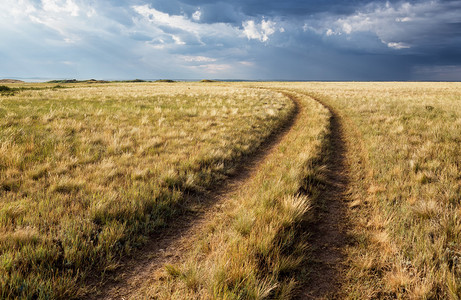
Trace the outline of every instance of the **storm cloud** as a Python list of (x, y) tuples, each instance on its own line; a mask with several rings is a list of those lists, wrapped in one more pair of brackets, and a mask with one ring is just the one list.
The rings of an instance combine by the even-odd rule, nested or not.
[(206, 78), (280, 80), (461, 80), (461, 1), (368, 1), (364, 0), (346, 1), (306, 1), (238, 0), (230, 2), (205, 0), (188, 0), (152, 1), (134, 0), (125, 1), (93, 0), (1, 0), (0, 5), (0, 77), (92, 78), (115, 79), (141, 78), (150, 79), (161, 78), (194, 79)]

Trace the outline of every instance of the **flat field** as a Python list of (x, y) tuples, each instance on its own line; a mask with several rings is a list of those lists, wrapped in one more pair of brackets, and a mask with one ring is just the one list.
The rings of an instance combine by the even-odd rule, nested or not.
[[(461, 295), (461, 83), (334, 83), (227, 83), (209, 82), (205, 83), (122, 83), (12, 84), (0, 89), (0, 298), (72, 298), (237, 299), (290, 298), (295, 297), (369, 299), (459, 299)], [(185, 228), (175, 226), (178, 237), (157, 237), (190, 209), (190, 197), (216, 200), (200, 208), (204, 213)], [(152, 254), (143, 245), (156, 238), (168, 239), (167, 246)], [(124, 274), (121, 280), (104, 279), (103, 274)], [(142, 252), (148, 252), (147, 259), (140, 260)]]
[(351, 204), (353, 208), (351, 214), (355, 228), (351, 233), (357, 244), (349, 249), (348, 294), (352, 298), (458, 299), (461, 295), (461, 83), (319, 83), (309, 85), (309, 93), (338, 111), (351, 128), (350, 140), (354, 140), (356, 157), (351, 156), (350, 161), (357, 160), (357, 156), (362, 156), (362, 165), (356, 164), (352, 167), (353, 175), (362, 170), (362, 175), (354, 179), (355, 198)]
[(239, 161), (254, 150), (293, 112), (294, 104), (279, 94), (264, 90), (194, 84), (139, 84), (124, 84), (46, 86), (42, 85), (10, 85), (13, 90), (0, 97), (0, 283), (1, 297), (30, 297), (49, 298), (74, 296), (79, 294), (79, 284), (89, 271), (110, 269), (116, 267), (118, 258), (140, 244), (159, 227), (164, 226), (180, 210), (184, 194), (204, 192), (233, 172)]

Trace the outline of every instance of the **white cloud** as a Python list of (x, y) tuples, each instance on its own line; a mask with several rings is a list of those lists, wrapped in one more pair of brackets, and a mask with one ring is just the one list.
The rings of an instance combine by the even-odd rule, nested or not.
[(252, 39), (256, 39), (262, 42), (265, 42), (269, 40), (269, 36), (275, 33), (276, 29), (276, 23), (269, 20), (267, 21), (263, 19), (260, 24), (255, 23), (253, 20), (244, 21), (242, 24), (243, 28), (244, 28), (243, 32), (249, 40)]
[(377, 2), (373, 2), (350, 15), (338, 18), (328, 17), (307, 22), (304, 26), (304, 32), (308, 29), (315, 32), (321, 32), (327, 36), (339, 35), (344, 34), (349, 35), (370, 32), (376, 35), (387, 47), (395, 49), (406, 49), (418, 45), (432, 42), (436, 43), (441, 41), (436, 39), (431, 41), (427, 39), (427, 34), (436, 31), (442, 31), (444, 25), (450, 23), (452, 24), (461, 22), (461, 6), (453, 4), (453, 2), (437, 1), (423, 1), (414, 3), (406, 2), (380, 4)]
[(402, 18), (396, 18), (395, 20), (396, 22), (400, 22), (404, 23), (405, 22), (409, 22), (413, 20), (412, 18), (408, 17), (404, 17)]
[[(326, 28), (323, 26), (327, 25), (322, 22), (320, 24), (318, 21), (310, 20), (310, 21), (303, 24), (302, 28), (303, 32), (312, 32), (321, 35), (325, 33)], [(332, 29), (328, 27), (326, 27), (329, 29)]]
[(72, 16), (78, 16), (80, 10), (79, 5), (75, 4), (73, 0), (65, 0), (67, 1), (59, 0), (42, 0), (42, 2), (43, 10), (48, 12), (61, 13), (67, 13), (71, 15)]
[(149, 7), (149, 5), (141, 5), (139, 6), (133, 6), (134, 11), (146, 18), (152, 23), (158, 25), (162, 25), (170, 27), (179, 29), (190, 32), (199, 32), (199, 25), (191, 21), (184, 16), (178, 15), (170, 15), (168, 14)]
[(187, 44), (183, 41), (182, 41), (180, 37), (175, 35), (171, 35), (172, 39), (174, 40), (175, 44), (180, 45), (184, 45)]
[[(350, 34), (352, 31), (352, 25), (348, 24), (350, 23), (344, 22), (342, 24), (342, 31), (347, 34)], [(340, 20), (339, 22), (341, 22)]]
[(209, 57), (201, 56), (181, 56), (182, 59), (187, 62), (213, 62), (217, 61), (217, 59)]
[[(37, 1), (27, 0), (0, 0), (0, 26), (3, 28), (10, 27), (11, 31), (21, 32), (22, 35), (27, 36), (31, 28), (42, 34), (41, 38), (56, 43), (74, 44), (84, 40), (84, 36), (111, 36), (111, 34), (116, 28), (121, 29), (123, 26), (117, 21), (97, 13), (97, 2), (92, 1), (62, 0), (41, 0)], [(31, 39), (38, 38), (29, 34)]]
[(246, 61), (241, 61), (239, 62), (241, 65), (248, 66), (250, 67), (255, 65), (254, 62)]
[(261, 25), (261, 29), (263, 33), (264, 31), (264, 36), (269, 36), (275, 33), (275, 23), (271, 21), (268, 21), (262, 20)]
[(196, 11), (192, 16), (193, 20), (198, 21), (200, 21), (201, 17), (201, 13), (202, 14), (200, 10), (200, 9)]
[(411, 46), (405, 43), (401, 42), (391, 42), (387, 43), (387, 45), (389, 48), (398, 49), (398, 50), (400, 49), (404, 49), (411, 48)]
[[(198, 23), (184, 15), (172, 15), (162, 12), (150, 7), (149, 5), (142, 5), (138, 6), (132, 6), (132, 9), (142, 18), (135, 18), (136, 27), (140, 28), (140, 30), (153, 37), (157, 38), (160, 34), (172, 38), (176, 45), (185, 45), (191, 43), (203, 45), (202, 37), (215, 37), (220, 39), (233, 38), (237, 38), (240, 34), (239, 29), (225, 23), (216, 23), (212, 24), (202, 23)], [(171, 33), (172, 29), (175, 31), (174, 35)], [(199, 14), (194, 14), (197, 19)]]
[(33, 14), (37, 9), (30, 1), (26, 0), (2, 0), (0, 3), (0, 25), (5, 26), (12, 22), (17, 23), (23, 21), (29, 14)]
[(247, 21), (242, 24), (244, 28), (244, 32), (248, 39), (260, 39), (261, 35), (257, 29), (254, 21), (250, 20), (251, 21)]
[(232, 69), (232, 66), (228, 64), (201, 64), (203, 65), (193, 66), (189, 66), (189, 68), (194, 69), (198, 69), (206, 73), (212, 74), (216, 74), (228, 71)]

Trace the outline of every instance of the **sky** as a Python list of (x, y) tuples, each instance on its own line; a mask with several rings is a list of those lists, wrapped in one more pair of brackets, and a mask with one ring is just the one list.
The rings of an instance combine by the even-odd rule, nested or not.
[(205, 79), (280, 80), (435, 80), (461, 81), (461, 0), (380, 1), (360, 0), (230, 0), (226, 1), (196, 0), (0, 0), (0, 78), (135, 79)]

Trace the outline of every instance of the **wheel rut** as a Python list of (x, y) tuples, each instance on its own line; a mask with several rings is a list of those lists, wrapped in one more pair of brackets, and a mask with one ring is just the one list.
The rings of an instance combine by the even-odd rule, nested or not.
[(349, 180), (347, 160), (347, 152), (345, 130), (338, 113), (330, 106), (318, 98), (308, 95), (328, 109), (331, 115), (329, 140), (325, 149), (326, 159), (325, 186), (321, 188), (314, 209), (314, 219), (305, 226), (305, 231), (308, 237), (307, 241), (311, 249), (308, 261), (304, 268), (304, 274), (299, 292), (295, 298), (300, 299), (343, 299), (345, 295), (342, 289), (342, 275), (345, 270), (346, 253), (345, 255), (346, 246), (351, 242), (347, 234), (349, 223), (347, 216), (348, 204), (348, 192)]
[(253, 153), (242, 160), (233, 175), (214, 190), (200, 195), (190, 195), (186, 197), (185, 212), (180, 215), (165, 228), (160, 228), (140, 250), (136, 250), (129, 258), (122, 259), (120, 268), (108, 274), (106, 278), (95, 280), (90, 285), (90, 291), (81, 299), (127, 299), (140, 287), (145, 280), (163, 268), (165, 264), (173, 264), (179, 261), (184, 253), (191, 248), (193, 237), (199, 233), (213, 216), (225, 207), (225, 203), (256, 171), (266, 158), (299, 119), (300, 106), (298, 100), (290, 94), (284, 95), (294, 102), (295, 107), (291, 115), (283, 125), (266, 139)]

